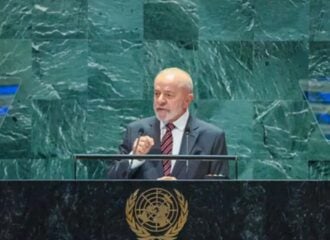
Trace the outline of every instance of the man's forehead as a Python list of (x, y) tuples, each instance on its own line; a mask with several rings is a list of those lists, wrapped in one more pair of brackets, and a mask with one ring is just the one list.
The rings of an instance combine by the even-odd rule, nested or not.
[(164, 84), (166, 85), (159, 84), (155, 84), (154, 87), (155, 90), (170, 91), (177, 91), (179, 87), (178, 85), (172, 84)]
[(155, 79), (155, 84), (166, 84), (175, 86), (179, 86), (184, 85), (187, 81), (187, 80), (181, 77), (174, 74), (169, 74), (165, 76), (159, 76), (159, 77)]

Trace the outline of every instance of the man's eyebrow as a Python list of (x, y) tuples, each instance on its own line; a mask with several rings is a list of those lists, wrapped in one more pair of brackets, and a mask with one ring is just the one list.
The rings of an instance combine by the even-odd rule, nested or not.
[(175, 91), (171, 90), (166, 90), (163, 92), (168, 93), (175, 93)]

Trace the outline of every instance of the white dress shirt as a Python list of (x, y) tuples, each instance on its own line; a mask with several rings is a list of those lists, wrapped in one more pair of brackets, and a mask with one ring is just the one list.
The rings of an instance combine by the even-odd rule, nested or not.
[[(182, 140), (187, 122), (189, 117), (189, 110), (187, 110), (180, 118), (172, 123), (176, 126), (175, 127), (172, 131), (173, 140), (172, 155), (178, 155), (180, 151)], [(136, 159), (131, 162), (131, 168), (133, 169), (138, 167), (142, 165), (145, 161), (146, 160), (136, 160)], [(160, 122), (160, 142), (166, 131), (166, 123), (162, 122)], [(176, 160), (171, 160), (171, 173), (172, 173)]]
[[(178, 155), (180, 151), (182, 140), (187, 122), (189, 117), (189, 111), (187, 110), (181, 117), (174, 122), (172, 123), (176, 126), (175, 127), (172, 131), (173, 140), (172, 155)], [(161, 136), (160, 143), (162, 138), (165, 135), (166, 131), (166, 123), (162, 122), (160, 122), (160, 138)], [(171, 173), (172, 173), (176, 160), (171, 160)]]

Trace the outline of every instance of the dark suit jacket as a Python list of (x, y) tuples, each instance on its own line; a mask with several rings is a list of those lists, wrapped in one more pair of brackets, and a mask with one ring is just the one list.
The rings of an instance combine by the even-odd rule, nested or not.
[[(212, 125), (198, 119), (194, 117), (190, 116), (187, 123), (191, 132), (183, 136), (180, 150), (180, 154), (203, 155), (227, 155), (227, 150), (224, 132)], [(199, 161), (193, 160), (188, 162), (188, 169), (187, 166), (186, 161), (176, 161), (171, 175), (176, 177), (178, 179), (202, 179), (208, 174), (221, 174), (228, 177), (229, 172), (228, 161)], [(150, 153), (160, 152), (160, 121), (155, 117), (150, 117), (136, 121), (128, 125), (122, 144), (120, 146), (120, 152), (123, 154), (127, 154), (131, 152), (133, 143), (139, 134), (139, 130), (143, 129), (145, 135), (153, 137), (155, 144), (151, 150)], [(146, 179), (156, 179), (163, 176), (162, 161), (152, 161), (146, 160), (145, 163), (135, 169), (130, 169), (130, 166), (127, 160), (126, 161), (122, 160), (113, 165), (109, 172), (109, 178), (123, 178)]]

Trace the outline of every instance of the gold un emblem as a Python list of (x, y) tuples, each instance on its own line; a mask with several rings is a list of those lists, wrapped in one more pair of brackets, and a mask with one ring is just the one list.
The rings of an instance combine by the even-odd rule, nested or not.
[(132, 231), (137, 235), (139, 240), (173, 240), (177, 238), (177, 236), (183, 227), (187, 220), (188, 214), (188, 203), (180, 192), (174, 189), (175, 196), (170, 192), (162, 188), (151, 188), (139, 194), (139, 188), (127, 199), (125, 212), (126, 214), (126, 219)]

